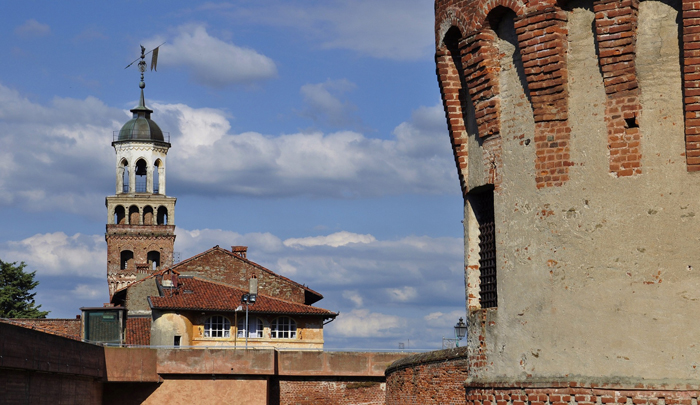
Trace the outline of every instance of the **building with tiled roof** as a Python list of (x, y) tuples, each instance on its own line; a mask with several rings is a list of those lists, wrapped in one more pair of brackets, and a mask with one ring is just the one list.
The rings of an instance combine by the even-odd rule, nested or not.
[[(113, 344), (164, 346), (237, 346), (240, 338), (255, 346), (289, 347), (323, 349), (323, 322), (332, 321), (338, 314), (312, 305), (323, 298), (321, 294), (248, 259), (246, 246), (232, 246), (231, 251), (217, 246), (182, 261), (178, 260), (173, 250), (175, 238), (174, 210), (176, 199), (165, 194), (166, 154), (170, 147), (169, 139), (151, 119), (152, 111), (145, 107), (143, 76), (139, 106), (131, 110), (134, 116), (114, 138), (112, 144), (116, 153), (116, 194), (106, 199), (108, 217), (105, 237), (107, 244), (107, 277), (111, 302), (100, 308), (82, 308), (81, 336), (83, 340)], [(247, 308), (242, 302), (244, 296), (249, 298)]]
[(159, 292), (159, 296), (149, 296), (148, 303), (152, 313), (151, 344), (168, 346), (177, 343), (184, 346), (233, 346), (274, 347), (317, 349), (323, 349), (323, 325), (337, 316), (334, 312), (302, 303), (285, 300), (258, 293), (254, 302), (248, 304), (248, 325), (246, 329), (246, 309), (242, 299), (249, 290), (234, 287), (218, 282), (206, 280), (196, 276), (181, 276), (171, 277), (167, 274), (155, 277)]
[[(125, 308), (127, 315), (124, 335), (126, 344), (164, 346), (229, 346), (276, 347), (314, 349), (323, 349), (323, 325), (336, 317), (337, 313), (310, 305), (309, 301), (315, 302), (321, 295), (240, 256), (247, 250), (237, 247), (239, 254), (230, 254), (217, 246), (185, 261), (181, 265), (159, 271), (116, 292), (111, 303), (117, 308)], [(244, 296), (252, 293), (256, 295), (255, 301), (248, 304), (248, 315), (247, 328), (245, 319), (246, 309), (242, 301)], [(178, 272), (175, 268), (190, 270), (186, 273)], [(242, 280), (246, 280), (246, 286), (240, 286)]]

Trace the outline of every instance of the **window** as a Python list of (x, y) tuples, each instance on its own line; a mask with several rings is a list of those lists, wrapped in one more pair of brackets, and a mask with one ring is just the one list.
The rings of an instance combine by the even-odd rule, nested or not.
[[(259, 318), (253, 317), (249, 317), (248, 322), (248, 338), (263, 338), (263, 321)], [(238, 328), (238, 337), (242, 338), (246, 337), (245, 330), (245, 316), (239, 315)]]
[(127, 250), (120, 252), (120, 269), (122, 270), (126, 270), (132, 268), (132, 264), (134, 256), (133, 252), (128, 250)]
[(205, 324), (204, 333), (204, 337), (230, 337), (230, 330), (231, 326), (230, 321), (226, 318), (222, 316), (213, 316), (206, 319)]
[(285, 339), (296, 338), (296, 333), (297, 327), (295, 321), (288, 317), (280, 317), (275, 319), (272, 323), (271, 328), (271, 338)]
[(174, 336), (174, 345), (175, 347), (179, 347), (181, 344), (181, 336)]
[(478, 241), (479, 253), (479, 290), (480, 304), (481, 308), (490, 308), (497, 307), (497, 275), (496, 242), (494, 207), (494, 195), (492, 187), (485, 187), (480, 189), (473, 189), (467, 196), (470, 205), (474, 213), (478, 227), (479, 233)]

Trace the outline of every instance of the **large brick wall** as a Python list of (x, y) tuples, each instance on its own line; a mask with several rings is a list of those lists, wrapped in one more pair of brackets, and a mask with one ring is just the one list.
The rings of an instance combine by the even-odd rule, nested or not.
[(312, 304), (306, 300), (306, 291), (303, 286), (277, 274), (218, 246), (184, 261), (172, 268), (184, 275), (190, 274), (225, 283), (248, 291), (250, 278), (254, 275), (258, 278), (258, 291), (262, 294), (295, 302)]
[[(437, 73), (460, 179), (465, 193), (468, 187), (463, 178), (467, 167), (466, 126), (467, 104), (463, 98), (470, 98), (478, 137), (485, 139), (498, 136), (501, 131), (501, 84), (499, 74), (498, 58), (502, 57), (494, 45), (496, 38), (494, 28), (505, 9), (514, 12), (522, 63), (536, 127), (534, 140), (537, 155), (530, 170), (535, 174), (537, 188), (561, 186), (569, 180), (569, 168), (577, 163), (571, 160), (567, 52), (567, 1), (543, 0), (437, 0), (435, 5), (436, 15), (436, 57)], [(593, 4), (595, 15), (594, 27), (597, 56), (607, 98), (604, 119), (608, 129), (609, 173), (617, 178), (642, 174), (643, 130), (638, 126), (642, 110), (636, 62), (639, 0), (594, 0)], [(692, 0), (682, 0), (681, 66), (683, 75), (687, 171), (700, 171), (700, 14), (700, 4)], [(491, 183), (499, 183), (497, 175)]]
[(392, 364), (386, 371), (387, 382), (386, 405), (425, 405), (429, 404), (444, 405), (465, 404), (465, 392), (464, 383), (468, 376), (469, 362), (467, 355), (467, 347), (425, 353), (405, 358)]
[(352, 405), (356, 404), (371, 405), (383, 405), (385, 401), (385, 385), (383, 378), (365, 379), (333, 378), (326, 378), (311, 377), (307, 378), (279, 381), (277, 387), (273, 388), (271, 399), (271, 405)]
[(102, 395), (102, 380), (105, 376), (105, 364), (103, 348), (52, 334), (45, 333), (0, 321), (0, 404), (54, 404), (58, 403), (81, 404), (100, 404)]
[(547, 383), (518, 383), (512, 382), (490, 383), (491, 387), (480, 387), (478, 383), (467, 384), (466, 402), (461, 402), (468, 405), (584, 405), (604, 404), (611, 405), (664, 405), (696, 405), (700, 391), (696, 390), (689, 390), (680, 385), (674, 389), (673, 385), (666, 385), (663, 390), (657, 385), (640, 382), (636, 384), (626, 385), (610, 382), (588, 383), (571, 381), (559, 382), (552, 381)]

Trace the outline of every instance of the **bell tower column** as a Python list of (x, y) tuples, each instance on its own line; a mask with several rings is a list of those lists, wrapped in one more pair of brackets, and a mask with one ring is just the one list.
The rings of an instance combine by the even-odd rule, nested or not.
[[(107, 270), (110, 298), (118, 291), (158, 270), (173, 265), (173, 252), (175, 237), (174, 215), (176, 198), (165, 195), (165, 165), (167, 153), (171, 145), (168, 133), (163, 133), (159, 127), (151, 118), (152, 110), (146, 108), (144, 94), (145, 83), (143, 79), (146, 66), (144, 51), (142, 46), (141, 60), (138, 65), (141, 75), (139, 104), (132, 110), (133, 118), (114, 134), (112, 144), (116, 153), (116, 195), (106, 197), (106, 202), (108, 218), (105, 237), (107, 244)], [(154, 173), (158, 173), (158, 191), (154, 189)], [(160, 217), (166, 217), (167, 221), (160, 221)], [(124, 183), (127, 178), (128, 188)]]

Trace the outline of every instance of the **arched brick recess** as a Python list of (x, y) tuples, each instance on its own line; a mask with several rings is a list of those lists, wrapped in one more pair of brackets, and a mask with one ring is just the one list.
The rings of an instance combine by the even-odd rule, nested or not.
[(568, 123), (568, 80), (566, 56), (567, 50), (567, 14), (560, 7), (549, 7), (517, 19), (515, 25), (534, 114), (536, 155), (535, 166), (537, 188), (560, 186), (569, 180), (570, 152), (570, 127)]
[(638, 125), (638, 119), (642, 111), (639, 97), (640, 93), (635, 66), (639, 0), (599, 0), (594, 2), (596, 38), (599, 49), (599, 62), (607, 97), (605, 119), (608, 130), (608, 148), (610, 152), (610, 173), (620, 177), (642, 174), (640, 143), (641, 134)]

